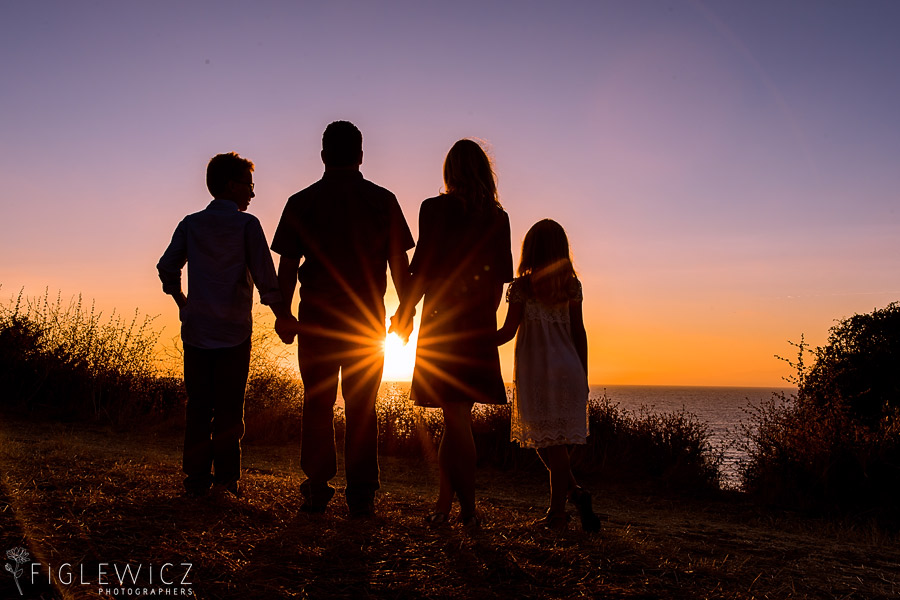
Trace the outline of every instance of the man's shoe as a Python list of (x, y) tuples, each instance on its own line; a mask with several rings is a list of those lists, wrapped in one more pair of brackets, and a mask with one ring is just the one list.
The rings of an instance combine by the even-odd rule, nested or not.
[(349, 515), (351, 519), (369, 519), (375, 517), (374, 502), (373, 500), (349, 503)]
[(327, 508), (327, 504), (316, 503), (308, 499), (301, 504), (300, 509), (303, 512), (310, 514), (321, 514), (325, 512)]
[(310, 483), (308, 479), (300, 485), (300, 491), (305, 499), (300, 508), (301, 511), (309, 514), (320, 514), (325, 512), (328, 504), (335, 492), (334, 488), (326, 484), (313, 487)]
[(185, 486), (184, 491), (185, 495), (189, 497), (196, 498), (201, 498), (205, 497), (209, 494), (210, 488), (206, 487), (206, 488), (198, 486), (190, 486), (192, 487)]

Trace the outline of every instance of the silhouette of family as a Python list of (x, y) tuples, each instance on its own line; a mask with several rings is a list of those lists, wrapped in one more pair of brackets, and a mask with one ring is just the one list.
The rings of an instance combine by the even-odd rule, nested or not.
[[(214, 489), (240, 497), (241, 439), (243, 435), (244, 391), (249, 371), (253, 286), (276, 317), (275, 332), (285, 344), (297, 341), (299, 369), (304, 388), (300, 464), (306, 478), (301, 487), (303, 512), (324, 514), (336, 490), (329, 484), (338, 472), (333, 413), (339, 386), (345, 403), (345, 496), (351, 519), (374, 517), (376, 493), (380, 486), (377, 445), (376, 399), (383, 371), (386, 312), (384, 302), (388, 270), (400, 301), (387, 330), (409, 340), (417, 306), (424, 297), (410, 395), (416, 406), (442, 409), (443, 432), (438, 453), (440, 482), (437, 499), (423, 521), (434, 526), (447, 523), (456, 497), (462, 527), (477, 528), (482, 518), (475, 506), (476, 449), (472, 429), (473, 404), (507, 404), (497, 347), (516, 337), (511, 439), (536, 451), (550, 473), (550, 508), (537, 525), (554, 529), (568, 529), (567, 501), (575, 506), (584, 530), (597, 531), (600, 521), (592, 510), (590, 493), (578, 485), (569, 466), (569, 446), (587, 443), (587, 341), (582, 315), (582, 288), (574, 270), (565, 229), (546, 218), (527, 231), (514, 278), (508, 215), (500, 204), (491, 160), (477, 142), (465, 138), (452, 145), (443, 164), (444, 191), (420, 204), (418, 242), (414, 242), (396, 195), (362, 177), (362, 134), (352, 123), (337, 120), (326, 127), (322, 139), (323, 177), (288, 199), (272, 240), (271, 251), (279, 256), (277, 272), (259, 220), (246, 212), (254, 195), (253, 163), (232, 152), (212, 157), (207, 168), (207, 186), (213, 199), (205, 209), (182, 219), (157, 267), (164, 291), (178, 304), (184, 353), (184, 382), (188, 394), (183, 460), (185, 494), (202, 497)], [(505, 289), (509, 305), (505, 322), (498, 331), (496, 316)], [(189, 292), (183, 293), (181, 276), (186, 263)], [(290, 308), (299, 283), (296, 317)]]

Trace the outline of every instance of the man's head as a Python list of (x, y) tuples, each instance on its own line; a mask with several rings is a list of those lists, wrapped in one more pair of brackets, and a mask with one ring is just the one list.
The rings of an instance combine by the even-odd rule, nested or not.
[(356, 126), (347, 121), (336, 121), (329, 124), (323, 132), (321, 157), (326, 168), (337, 168), (358, 167), (362, 162), (362, 134)]
[(253, 196), (254, 198), (252, 174), (255, 165), (250, 161), (241, 157), (235, 152), (216, 155), (208, 163), (206, 180), (208, 189), (214, 198), (234, 201), (240, 211), (246, 211)]

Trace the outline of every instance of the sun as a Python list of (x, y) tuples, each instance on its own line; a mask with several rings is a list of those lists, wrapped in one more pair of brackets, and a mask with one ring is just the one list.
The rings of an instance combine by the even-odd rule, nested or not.
[(388, 334), (384, 341), (384, 364), (383, 381), (411, 381), (415, 360), (416, 338), (417, 332), (414, 332), (408, 343), (404, 345), (403, 341), (396, 334)]

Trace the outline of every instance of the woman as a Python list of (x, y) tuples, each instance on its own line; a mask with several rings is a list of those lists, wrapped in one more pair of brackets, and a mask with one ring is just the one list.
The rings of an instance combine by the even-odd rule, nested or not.
[(440, 490), (434, 511), (424, 519), (436, 525), (447, 521), (455, 493), (460, 503), (460, 519), (464, 526), (477, 526), (479, 522), (475, 509), (475, 480), (476, 452), (472, 429), (472, 407), (474, 403), (505, 404), (506, 397), (495, 340), (496, 318), (504, 283), (513, 280), (509, 219), (498, 200), (495, 176), (489, 159), (478, 143), (464, 138), (453, 145), (444, 162), (445, 193), (421, 203), (419, 218), (419, 239), (410, 267), (410, 278), (396, 315), (392, 319), (392, 330), (408, 337), (416, 305), (424, 294), (424, 307), (419, 332), (411, 395), (417, 406), (438, 407), (443, 411), (444, 429), (439, 450)]

